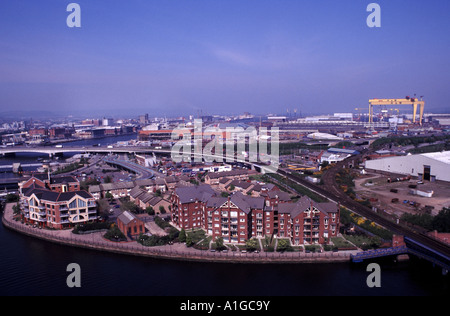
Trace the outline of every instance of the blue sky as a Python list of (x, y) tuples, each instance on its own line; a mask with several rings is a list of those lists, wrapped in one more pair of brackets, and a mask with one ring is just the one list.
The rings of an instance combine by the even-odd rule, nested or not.
[[(79, 115), (136, 115), (146, 113), (153, 115), (196, 115), (200, 110), (205, 114), (238, 114), (245, 111), (257, 114), (275, 113), (282, 114), (294, 109), (304, 114), (353, 111), (355, 107), (366, 107), (370, 98), (399, 98), (409, 95), (425, 96), (427, 110), (442, 110), (449, 109), (450, 2), (443, 0), (424, 1), (404, 0), (374, 1), (365, 0), (317, 1), (285, 0), (130, 0), (125, 1), (1, 0), (0, 5), (0, 112), (38, 110)], [(366, 7), (371, 1), (381, 5), (381, 28), (368, 28)], [(68, 28), (66, 7), (72, 1), (81, 6), (81, 28)]]

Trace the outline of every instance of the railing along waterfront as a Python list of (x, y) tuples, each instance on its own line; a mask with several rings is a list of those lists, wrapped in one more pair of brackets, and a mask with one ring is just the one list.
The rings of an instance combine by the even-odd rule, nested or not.
[(49, 230), (32, 227), (18, 221), (7, 219), (3, 215), (3, 223), (6, 227), (33, 237), (60, 244), (102, 251), (131, 255), (167, 259), (183, 260), (190, 261), (233, 262), (256, 263), (285, 263), (330, 262), (350, 262), (350, 253), (346, 252), (331, 252), (333, 251), (319, 253), (309, 252), (311, 253), (297, 251), (293, 252), (249, 252), (231, 251), (225, 252), (202, 250), (191, 248), (184, 250), (176, 249), (177, 247), (171, 245), (150, 247), (142, 245), (136, 242), (114, 242), (103, 238), (99, 238), (98, 234), (90, 236), (87, 234), (79, 235), (71, 233), (67, 236), (63, 236), (56, 234), (58, 231)]

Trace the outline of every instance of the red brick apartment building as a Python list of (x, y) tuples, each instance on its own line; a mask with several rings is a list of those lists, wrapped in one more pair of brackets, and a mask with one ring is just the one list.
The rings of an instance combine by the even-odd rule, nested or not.
[(294, 203), (280, 191), (256, 197), (237, 192), (227, 197), (222, 196), (207, 185), (192, 187), (179, 187), (172, 193), (172, 220), (178, 227), (186, 229), (199, 228), (203, 229), (214, 238), (222, 237), (226, 243), (243, 243), (252, 237), (259, 238), (272, 235), (282, 238), (289, 238), (292, 244), (296, 245), (305, 244), (322, 244), (326, 243), (339, 232), (339, 206), (333, 203), (317, 203), (304, 196)]
[(76, 224), (85, 223), (97, 220), (97, 208), (94, 197), (86, 191), (80, 190), (79, 182), (73, 177), (59, 177), (49, 178), (48, 175), (34, 175), (33, 177), (19, 184), (21, 212), (22, 217), (26, 222), (37, 225), (41, 227), (50, 227), (60, 229), (76, 226)]
[(294, 245), (305, 244), (323, 244), (329, 241), (330, 238), (337, 236), (339, 229), (339, 205), (332, 203), (318, 203), (303, 195), (296, 203), (284, 203), (278, 204), (278, 237), (289, 237)]
[(208, 185), (200, 185), (198, 186), (192, 186), (176, 188), (172, 195), (171, 201), (172, 203), (172, 220), (178, 227), (186, 229), (199, 228), (204, 228), (204, 207), (209, 198), (216, 195), (216, 192)]

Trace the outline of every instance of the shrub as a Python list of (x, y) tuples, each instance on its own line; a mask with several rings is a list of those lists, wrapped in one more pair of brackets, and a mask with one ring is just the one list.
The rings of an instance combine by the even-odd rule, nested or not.
[(105, 238), (112, 241), (126, 241), (127, 239), (127, 238), (120, 230), (117, 226), (113, 226), (105, 233), (104, 238)]

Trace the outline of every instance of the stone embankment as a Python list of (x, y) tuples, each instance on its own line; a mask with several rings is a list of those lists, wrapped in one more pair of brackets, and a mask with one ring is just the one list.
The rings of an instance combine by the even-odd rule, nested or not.
[(147, 247), (142, 245), (135, 241), (131, 242), (122, 242), (118, 243), (107, 240), (103, 237), (104, 232), (98, 232), (80, 235), (73, 234), (71, 230), (48, 230), (30, 226), (14, 219), (13, 216), (12, 204), (7, 204), (2, 217), (2, 222), (4, 226), (10, 229), (29, 236), (58, 244), (95, 250), (130, 255), (156, 258), (189, 261), (214, 262), (245, 263), (266, 264), (275, 263), (279, 264), (284, 263), (302, 263), (325, 262), (350, 262), (350, 255), (356, 251), (312, 253), (298, 252), (258, 252), (260, 253), (248, 252), (245, 253), (236, 251), (222, 252), (213, 252), (205, 250), (198, 250), (180, 243), (165, 246)]

